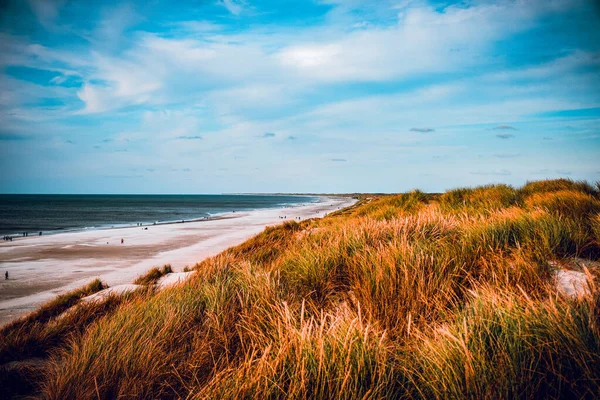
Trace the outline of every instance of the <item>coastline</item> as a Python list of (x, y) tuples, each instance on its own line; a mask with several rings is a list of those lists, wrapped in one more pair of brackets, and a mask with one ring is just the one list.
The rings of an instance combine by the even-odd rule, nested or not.
[[(110, 286), (130, 283), (137, 277), (155, 266), (171, 264), (174, 271), (182, 271), (185, 266), (191, 266), (230, 247), (241, 243), (269, 226), (288, 220), (322, 217), (327, 213), (352, 205), (357, 200), (341, 197), (321, 197), (321, 201), (293, 206), (227, 213), (210, 218), (192, 221), (163, 223), (150, 225), (63, 232), (50, 235), (20, 237), (11, 242), (0, 243), (0, 272), (9, 271), (10, 280), (0, 280), (0, 326), (5, 324), (29, 312), (58, 295), (83, 285), (97, 277)], [(125, 243), (120, 243), (122, 237)]]
[[(206, 212), (202, 215), (189, 216), (182, 218), (163, 220), (120, 223), (106, 223), (94, 226), (76, 226), (53, 229), (18, 229), (18, 231), (6, 232), (1, 233), (0, 235), (10, 237), (14, 240), (17, 239), (27, 239), (32, 237), (99, 230), (146, 227), (162, 225), (203, 221), (225, 218), (229, 218), (231, 214), (263, 210), (277, 209), (302, 206), (321, 203), (325, 198), (331, 198), (337, 196), (323, 195), (293, 195), (297, 197), (303, 197), (306, 201), (295, 203), (288, 203), (265, 207), (257, 208), (242, 208), (235, 210), (233, 206), (229, 211), (210, 212)], [(245, 196), (271, 196), (276, 197), (285, 195), (247, 194), (226, 194), (230, 196), (242, 195)], [(307, 201), (310, 199), (316, 199), (316, 201)], [(40, 231), (44, 235), (37, 235)], [(28, 235), (24, 236), (25, 231)]]

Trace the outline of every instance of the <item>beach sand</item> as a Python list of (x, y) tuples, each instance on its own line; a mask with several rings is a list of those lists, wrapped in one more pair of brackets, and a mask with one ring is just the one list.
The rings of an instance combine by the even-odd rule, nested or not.
[(99, 278), (110, 286), (127, 284), (153, 267), (170, 263), (174, 271), (180, 271), (243, 241), (260, 232), (267, 226), (282, 223), (284, 219), (293, 220), (299, 217), (303, 219), (321, 217), (328, 213), (353, 204), (355, 200), (348, 198), (321, 198), (322, 202), (286, 208), (231, 213), (216, 219), (151, 226), (111, 229), (65, 233), (53, 235), (16, 238), (11, 242), (0, 242), (0, 273), (9, 272), (9, 280), (0, 280), (0, 326), (29, 312), (58, 295), (83, 285), (95, 278)]

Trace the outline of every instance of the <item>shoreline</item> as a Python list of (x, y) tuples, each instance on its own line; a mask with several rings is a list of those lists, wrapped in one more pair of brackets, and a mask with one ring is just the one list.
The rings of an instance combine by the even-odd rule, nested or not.
[[(170, 220), (150, 222), (142, 222), (138, 225), (130, 224), (126, 224), (104, 225), (88, 227), (77, 227), (42, 231), (37, 230), (25, 231), (29, 236), (22, 236), (24, 232), (2, 233), (0, 236), (5, 237), (12, 237), (13, 240), (18, 239), (20, 240), (43, 236), (92, 231), (101, 230), (120, 229), (146, 227), (193, 222), (208, 221), (227, 218), (235, 218), (235, 216), (229, 216), (230, 214), (241, 213), (265, 210), (269, 210), (291, 208), (322, 203), (323, 199), (331, 199), (335, 196), (324, 196), (302, 195), (307, 198), (316, 198), (319, 200), (311, 202), (294, 203), (278, 206), (280, 207), (270, 207), (250, 209), (244, 209), (229, 211), (218, 212), (201, 217), (193, 217), (185, 219)], [(43, 235), (39, 235), (41, 231)]]
[[(170, 264), (175, 272), (181, 271), (184, 267), (193, 265), (230, 247), (240, 244), (269, 226), (281, 223), (285, 220), (302, 220), (321, 216), (353, 204), (357, 201), (349, 198), (320, 197), (321, 201), (285, 207), (231, 212), (209, 219), (141, 226), (135, 226), (66, 232), (50, 235), (19, 237), (10, 242), (0, 242), (0, 272), (8, 271), (10, 279), (0, 281), (0, 326), (20, 317), (60, 294), (81, 286), (98, 277), (110, 286), (130, 283), (137, 277), (155, 266)], [(125, 243), (120, 243), (122, 237)]]
[[(69, 228), (62, 230), (41, 231), (43, 235), (36, 234), (36, 232), (26, 232), (32, 235), (23, 236), (15, 233), (2, 235), (5, 236), (12, 237), (13, 240), (23, 240), (34, 239), (43, 236), (54, 236), (58, 235), (85, 232), (102, 231), (120, 229), (140, 228), (184, 223), (208, 221), (231, 218), (235, 218), (235, 216), (228, 216), (229, 214), (233, 214), (232, 212), (214, 214), (214, 216), (200, 218), (188, 219), (177, 221), (167, 221), (152, 223), (142, 223), (139, 225), (121, 225), (75, 228)], [(256, 210), (241, 211), (239, 213), (263, 210), (261, 209), (254, 209)]]

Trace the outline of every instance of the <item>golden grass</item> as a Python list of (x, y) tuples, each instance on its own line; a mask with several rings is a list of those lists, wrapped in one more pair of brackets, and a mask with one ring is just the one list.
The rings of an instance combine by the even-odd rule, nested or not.
[(74, 333), (69, 341), (56, 347), (40, 381), (43, 396), (49, 398), (166, 398), (432, 398), (591, 397), (600, 390), (600, 292), (593, 283), (591, 293), (574, 300), (561, 297), (554, 286), (551, 260), (582, 256), (598, 259), (600, 225), (597, 190), (584, 183), (560, 180), (530, 183), (520, 190), (503, 185), (450, 191), (436, 196), (415, 191), (404, 195), (364, 197), (359, 205), (318, 220), (291, 222), (271, 228), (242, 244), (194, 266), (197, 272), (186, 285), (129, 299), (104, 316)]
[(60, 323), (54, 323), (55, 318), (74, 305), (82, 298), (99, 291), (105, 288), (101, 281), (97, 279), (83, 287), (59, 296), (43, 305), (36, 311), (3, 327), (0, 331), (0, 363), (19, 360), (35, 356), (46, 354), (49, 349), (53, 347), (55, 342), (60, 342), (68, 326)]
[[(0, 330), (0, 364), (14, 363), (25, 363), (29, 360), (37, 361), (48, 357), (56, 350), (67, 344), (72, 337), (83, 334), (87, 328), (100, 319), (112, 312), (129, 299), (135, 294), (120, 297), (110, 296), (99, 302), (79, 303), (80, 299), (101, 290), (106, 287), (98, 280), (94, 280), (84, 287), (62, 295), (44, 305), (38, 310), (21, 319), (8, 324)], [(33, 390), (39, 390), (38, 384), (43, 376), (43, 369), (39, 364), (32, 368), (18, 368), (8, 371), (0, 371), (0, 397), (10, 397), (27, 393)]]
[(157, 283), (160, 278), (169, 273), (173, 272), (170, 264), (166, 264), (161, 268), (155, 267), (151, 269), (145, 274), (137, 278), (134, 282), (134, 284), (143, 285), (153, 285)]
[(563, 191), (567, 191), (583, 193), (598, 196), (599, 182), (596, 183), (597, 188), (584, 181), (574, 181), (562, 178), (563, 179), (546, 180), (527, 182), (520, 190), (521, 193), (526, 196), (535, 193), (542, 193)]
[(411, 362), (404, 367), (406, 376), (410, 377), (411, 396), (427, 398), (597, 398), (600, 382), (600, 344), (598, 327), (599, 293), (579, 301), (551, 296), (541, 300), (534, 300), (526, 294), (500, 291), (492, 287), (482, 287), (472, 294), (465, 308), (451, 321), (438, 327), (433, 334), (429, 332), (419, 334), (418, 344), (412, 348)]

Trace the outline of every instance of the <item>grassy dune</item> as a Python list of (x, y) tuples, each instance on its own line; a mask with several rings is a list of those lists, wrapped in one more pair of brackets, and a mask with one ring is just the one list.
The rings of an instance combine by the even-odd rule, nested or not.
[[(38, 340), (38, 334), (64, 322), (33, 315), (0, 332), (2, 342), (14, 340), (14, 326), (35, 321), (37, 329), (19, 331), (19, 343), (39, 342), (47, 361), (30, 386), (47, 398), (129, 398), (188, 397), (193, 399), (282, 398), (595, 398), (600, 392), (600, 289), (591, 283), (588, 293), (573, 299), (560, 294), (553, 281), (555, 261), (569, 266), (574, 257), (597, 261), (600, 256), (600, 188), (579, 182), (556, 180), (529, 183), (518, 189), (503, 185), (454, 190), (435, 195), (416, 192), (390, 196), (366, 196), (355, 206), (319, 220), (284, 223), (195, 266), (197, 273), (184, 285), (158, 292), (151, 289), (101, 305), (79, 308), (59, 341)], [(25, 356), (23, 350), (1, 351), (4, 362)], [(597, 269), (584, 271), (597, 281)]]
[(143, 285), (151, 285), (155, 284), (159, 281), (161, 277), (172, 272), (173, 272), (170, 264), (166, 264), (161, 268), (155, 267), (150, 270), (145, 274), (137, 278), (134, 282), (134, 284)]

